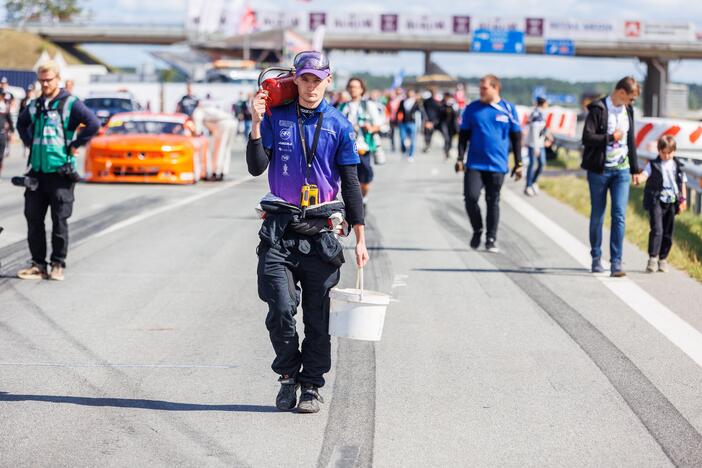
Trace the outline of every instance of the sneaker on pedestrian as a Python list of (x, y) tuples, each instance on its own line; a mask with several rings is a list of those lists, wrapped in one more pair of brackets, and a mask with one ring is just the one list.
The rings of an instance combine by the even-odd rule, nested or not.
[(536, 195), (536, 193), (533, 187), (534, 186), (527, 186), (524, 190), (524, 194), (527, 196), (532, 197)]
[(627, 275), (626, 274), (623, 270), (620, 262), (612, 262), (611, 265), (611, 272), (610, 276), (612, 277), (619, 278), (624, 277)]
[(491, 253), (497, 253), (499, 252), (499, 248), (497, 246), (496, 240), (491, 238), (487, 238), (486, 241), (485, 245), (486, 251), (490, 252)]
[(531, 187), (532, 187), (534, 194), (534, 195), (538, 195), (540, 193), (540, 189), (537, 183), (535, 182), (534, 182)]
[(660, 259), (658, 263), (658, 272), (661, 272), (665, 273), (669, 272), (669, 269), (667, 259)]
[(33, 263), (30, 267), (20, 270), (19, 270), (17, 274), (18, 278), (28, 280), (35, 280), (46, 279), (48, 278), (46, 266)]
[(303, 384), (299, 402), (297, 409), (299, 413), (318, 413), (320, 409), (319, 403), (325, 403), (316, 386), (309, 384)]
[(409, 163), (413, 163), (415, 162), (414, 157), (415, 156), (411, 156), (407, 158), (407, 160)]
[(475, 231), (471, 239), (470, 243), (470, 247), (473, 249), (477, 249), (479, 248), (481, 243), (482, 231)]
[(297, 404), (297, 391), (299, 387), (294, 378), (284, 378), (282, 377), (278, 379), (281, 385), (276, 398), (276, 409), (283, 411), (289, 411), (295, 408)]
[(652, 273), (658, 271), (659, 267), (659, 260), (657, 256), (655, 257), (650, 257), (648, 260), (646, 268), (646, 272), (648, 273)]
[(600, 273), (604, 272), (604, 267), (603, 267), (601, 262), (601, 258), (597, 257), (598, 258), (593, 258), (592, 262), (591, 271), (593, 273)]
[(49, 279), (57, 281), (62, 281), (65, 279), (64, 274), (64, 270), (63, 266), (57, 263), (52, 263), (51, 267), (51, 271), (49, 277)]

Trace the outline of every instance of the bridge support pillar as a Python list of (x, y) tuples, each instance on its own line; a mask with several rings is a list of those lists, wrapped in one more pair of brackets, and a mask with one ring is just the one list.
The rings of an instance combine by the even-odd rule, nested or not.
[(431, 65), (431, 51), (427, 50), (425, 51), (424, 52), (424, 74), (427, 75), (431, 73), (432, 66)]
[(643, 107), (645, 116), (654, 117), (661, 117), (665, 115), (666, 109), (666, 104), (667, 86), (669, 78), (668, 69), (668, 60), (657, 58), (648, 58), (643, 60), (647, 67), (647, 73), (643, 88)]

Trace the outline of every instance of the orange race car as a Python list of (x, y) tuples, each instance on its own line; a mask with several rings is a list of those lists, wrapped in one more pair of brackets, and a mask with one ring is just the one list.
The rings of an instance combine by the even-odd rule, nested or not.
[(202, 169), (206, 163), (208, 147), (207, 137), (195, 136), (193, 121), (185, 114), (167, 114), (143, 112), (117, 113), (111, 117), (99, 136), (92, 139), (86, 151), (84, 180), (91, 182), (114, 182), (192, 184), (201, 179), (203, 173)]

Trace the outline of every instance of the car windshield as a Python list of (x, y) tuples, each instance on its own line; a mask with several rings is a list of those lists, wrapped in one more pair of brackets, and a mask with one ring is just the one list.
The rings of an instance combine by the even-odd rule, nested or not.
[(185, 131), (183, 123), (174, 121), (142, 120), (110, 120), (105, 135), (112, 135), (139, 134), (164, 134), (185, 135)]
[(128, 99), (114, 98), (87, 98), (84, 102), (87, 107), (91, 109), (117, 109), (121, 111), (131, 111), (135, 110), (132, 101)]

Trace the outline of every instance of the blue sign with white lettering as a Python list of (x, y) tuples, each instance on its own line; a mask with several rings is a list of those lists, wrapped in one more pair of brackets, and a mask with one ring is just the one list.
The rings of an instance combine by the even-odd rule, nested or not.
[(567, 94), (547, 94), (544, 96), (549, 103), (556, 105), (573, 105), (577, 104), (578, 100), (577, 95)]
[(542, 86), (537, 87), (533, 88), (532, 95), (532, 99), (534, 102), (538, 98), (545, 98), (550, 104), (559, 105), (576, 105), (578, 101), (577, 96), (572, 94), (558, 94), (548, 93), (546, 87)]
[(509, 30), (500, 30), (478, 29), (472, 33), (471, 48), (471, 52), (488, 53), (497, 53), (520, 54), (525, 53), (525, 32)]
[(547, 39), (544, 44), (544, 52), (546, 55), (575, 56), (575, 46), (574, 41), (565, 39), (561, 40), (562, 39)]

